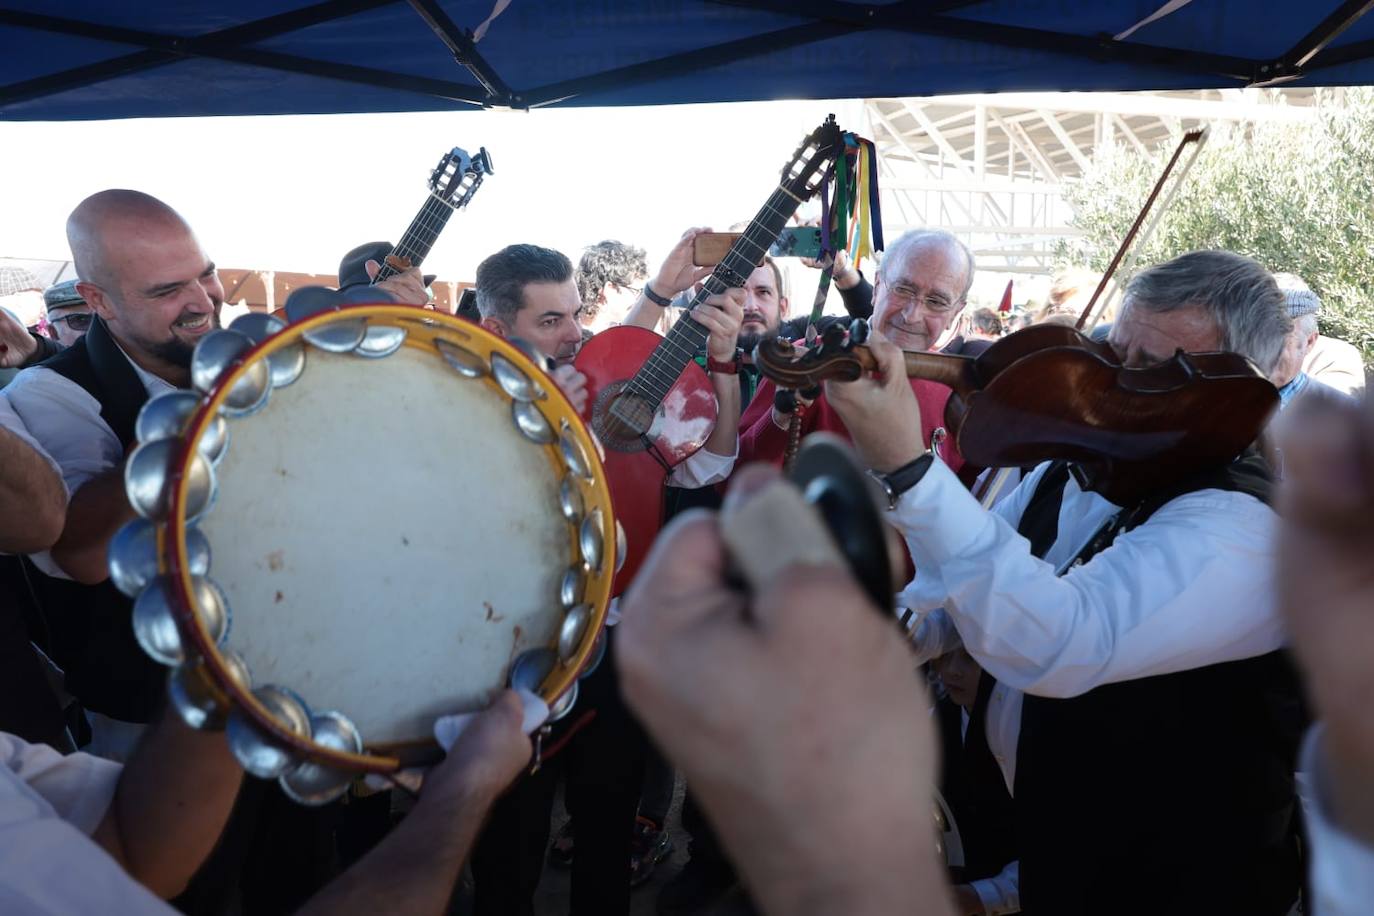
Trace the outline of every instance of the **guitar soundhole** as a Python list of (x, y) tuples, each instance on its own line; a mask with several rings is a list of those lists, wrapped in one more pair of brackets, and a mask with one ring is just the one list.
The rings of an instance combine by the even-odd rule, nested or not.
[(626, 391), (624, 382), (619, 382), (605, 388), (598, 396), (593, 408), (593, 430), (605, 447), (622, 452), (634, 452), (646, 450), (644, 436), (652, 427), (656, 413), (654, 405), (643, 397)]

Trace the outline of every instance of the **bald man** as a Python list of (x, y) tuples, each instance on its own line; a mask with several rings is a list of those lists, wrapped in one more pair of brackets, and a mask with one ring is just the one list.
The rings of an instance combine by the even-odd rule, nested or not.
[(33, 598), (52, 635), (50, 650), (66, 674), (67, 687), (91, 713), (95, 751), (119, 758), (139, 733), (134, 725), (149, 721), (160, 702), (165, 674), (135, 643), (130, 622), (131, 602), (109, 584), (105, 553), (111, 536), (134, 515), (124, 495), (122, 472), (138, 411), (150, 396), (189, 385), (189, 362), (196, 343), (218, 325), (224, 293), (214, 266), (183, 217), (154, 197), (132, 190), (107, 190), (87, 198), (70, 215), (66, 228), (79, 280), (75, 288), (97, 316), (84, 338), (42, 365), (22, 371), (1, 394), (45, 453), (57, 463), (70, 496), (61, 535), (49, 550), (31, 554), (25, 561)]

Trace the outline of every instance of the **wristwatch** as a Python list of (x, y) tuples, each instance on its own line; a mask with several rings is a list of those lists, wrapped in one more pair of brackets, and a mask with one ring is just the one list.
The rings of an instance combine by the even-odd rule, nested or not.
[(737, 375), (739, 371), (742, 360), (742, 352), (737, 348), (732, 359), (728, 361), (718, 361), (708, 355), (707, 358), (706, 369), (708, 373), (730, 374)]
[(934, 459), (934, 453), (927, 451), (911, 462), (898, 468), (886, 475), (871, 469), (867, 471), (868, 475), (876, 481), (886, 496), (888, 511), (894, 510), (901, 496), (916, 485), (924, 476)]
[(661, 307), (668, 308), (672, 303), (671, 298), (665, 297), (659, 294), (653, 290), (647, 281), (646, 281), (641, 289), (645, 297), (651, 302)]

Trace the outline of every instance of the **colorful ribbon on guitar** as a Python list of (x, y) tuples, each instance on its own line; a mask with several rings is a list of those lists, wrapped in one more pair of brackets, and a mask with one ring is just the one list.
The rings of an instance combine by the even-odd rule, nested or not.
[(844, 150), (827, 170), (820, 191), (822, 208), (820, 253), (818, 259), (823, 267), (807, 328), (808, 343), (814, 339), (815, 325), (823, 313), (831, 282), (835, 252), (845, 249), (856, 270), (864, 257), (871, 257), (884, 247), (881, 221), (876, 146), (870, 141), (847, 131), (844, 135)]

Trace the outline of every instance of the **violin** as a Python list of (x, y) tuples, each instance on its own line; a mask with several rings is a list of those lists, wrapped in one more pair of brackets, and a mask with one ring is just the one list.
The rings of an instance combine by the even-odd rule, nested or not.
[[(1034, 325), (1002, 338), (977, 357), (904, 350), (907, 376), (943, 383), (954, 390), (945, 409), (945, 425), (967, 462), (988, 467), (1026, 466), (1057, 459), (1069, 460), (1080, 486), (1124, 507), (1200, 471), (1228, 464), (1254, 443), (1278, 404), (1277, 390), (1247, 358), (1228, 352), (1177, 353), (1169, 360), (1147, 368), (1125, 368), (1110, 346), (1063, 325)], [(877, 365), (867, 346), (868, 324), (858, 319), (846, 330), (838, 325), (826, 330), (817, 348), (806, 352), (781, 339), (765, 340), (756, 348), (754, 360), (761, 373), (783, 387), (799, 388), (829, 380), (854, 381)]]

